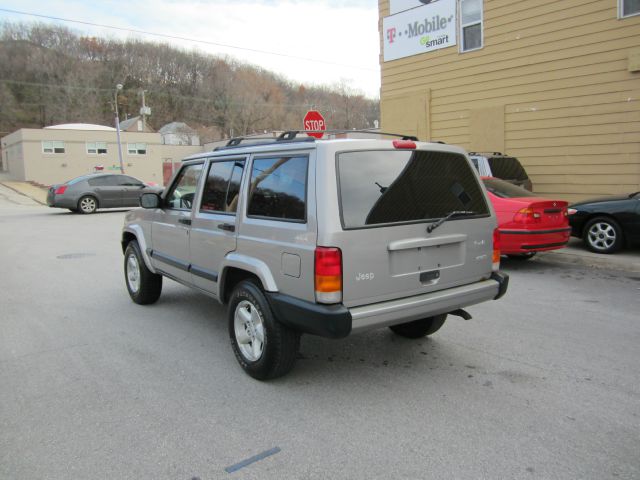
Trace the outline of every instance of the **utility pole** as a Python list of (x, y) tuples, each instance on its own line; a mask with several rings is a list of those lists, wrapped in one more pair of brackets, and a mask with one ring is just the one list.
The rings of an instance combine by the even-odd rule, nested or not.
[(119, 161), (120, 169), (121, 173), (124, 174), (124, 170), (122, 154), (120, 134), (119, 116), (118, 107), (118, 92), (123, 89), (123, 84), (117, 84), (115, 92), (115, 118), (117, 138), (118, 152)]
[(146, 106), (145, 99), (145, 95), (146, 91), (143, 89), (141, 89), (140, 92), (142, 99), (142, 106), (140, 110), (140, 113), (142, 117), (142, 121), (143, 131), (146, 131), (146, 116), (151, 114), (151, 110), (150, 108)]

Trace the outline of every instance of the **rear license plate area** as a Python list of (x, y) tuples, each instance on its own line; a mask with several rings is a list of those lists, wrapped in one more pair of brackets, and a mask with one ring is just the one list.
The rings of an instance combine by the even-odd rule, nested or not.
[(390, 267), (391, 275), (395, 276), (419, 273), (423, 272), (428, 273), (446, 268), (456, 267), (464, 264), (465, 243), (461, 242), (440, 245), (393, 251), (390, 252)]

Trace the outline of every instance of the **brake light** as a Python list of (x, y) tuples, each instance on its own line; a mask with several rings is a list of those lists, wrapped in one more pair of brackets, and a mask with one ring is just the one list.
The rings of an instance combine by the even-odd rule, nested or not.
[(57, 195), (59, 195), (64, 194), (67, 188), (67, 185), (60, 185), (62, 186), (57, 187), (55, 191), (53, 192)]
[(317, 247), (315, 251), (315, 293), (317, 302), (329, 304), (334, 303), (338, 303), (342, 301), (342, 258), (340, 249), (333, 247)]
[(500, 234), (498, 228), (495, 228), (493, 234), (493, 245), (492, 266), (492, 270), (495, 271), (499, 270), (501, 253), (500, 250), (501, 245), (500, 244)]
[(393, 144), (394, 148), (399, 149), (416, 149), (417, 147), (415, 142), (410, 140), (393, 140)]
[(541, 214), (530, 207), (528, 207), (519, 210), (515, 215), (513, 221), (517, 223), (525, 224), (529, 224), (538, 223), (541, 221)]

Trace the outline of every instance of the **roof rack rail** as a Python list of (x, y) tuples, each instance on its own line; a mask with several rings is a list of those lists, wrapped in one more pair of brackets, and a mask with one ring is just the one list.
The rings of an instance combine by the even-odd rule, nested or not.
[(276, 137), (236, 137), (232, 138), (223, 146), (216, 147), (214, 151), (224, 150), (233, 148), (237, 148), (248, 145), (257, 146), (279, 143), (294, 142), (314, 142), (318, 139), (312, 136), (299, 137), (300, 134), (319, 133), (336, 135), (354, 133), (362, 133), (366, 134), (399, 137), (403, 140), (419, 141), (417, 137), (404, 134), (393, 133), (374, 131), (365, 129), (353, 130), (348, 130), (343, 130), (291, 130), (285, 131)]
[(319, 133), (334, 135), (354, 133), (361, 133), (374, 135), (378, 135), (399, 137), (404, 140), (420, 141), (417, 137), (404, 134), (384, 132), (366, 129), (336, 129), (334, 130), (292, 130), (284, 132), (278, 137), (281, 140), (289, 140), (295, 138), (298, 134)]
[(277, 137), (236, 137), (232, 138), (223, 146), (214, 147), (214, 151), (216, 151), (243, 147), (248, 145), (257, 146), (273, 144), (279, 142), (311, 142), (316, 140), (312, 137), (307, 137), (295, 138), (295, 135), (290, 137), (284, 138), (282, 136), (289, 132), (285, 132)]

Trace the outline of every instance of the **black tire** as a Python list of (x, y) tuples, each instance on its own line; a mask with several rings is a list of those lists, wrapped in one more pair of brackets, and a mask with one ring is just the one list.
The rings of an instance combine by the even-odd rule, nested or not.
[(595, 217), (588, 221), (584, 227), (583, 236), (583, 241), (586, 247), (593, 252), (607, 254), (613, 253), (619, 250), (623, 244), (623, 236), (622, 231), (618, 223), (613, 219), (609, 217)]
[[(232, 347), (237, 360), (246, 373), (257, 380), (264, 380), (276, 378), (284, 375), (292, 369), (299, 350), (300, 342), (300, 334), (277, 321), (260, 287), (252, 281), (246, 280), (238, 284), (231, 295), (228, 308), (228, 327)], [(244, 336), (239, 340), (238, 336)]]
[(507, 254), (507, 258), (518, 261), (524, 261), (528, 260), (532, 258), (536, 255), (536, 252), (526, 252), (528, 253), (516, 254)]
[(77, 208), (80, 213), (85, 214), (90, 214), (95, 213), (98, 207), (98, 202), (97, 198), (91, 195), (85, 195), (79, 199)]
[(401, 324), (395, 325), (388, 327), (396, 334), (408, 338), (416, 339), (431, 335), (439, 330), (442, 326), (447, 318), (447, 314), (442, 314)]
[(137, 304), (144, 305), (155, 303), (160, 296), (162, 289), (162, 276), (151, 272), (146, 265), (143, 258), (137, 241), (132, 239), (127, 246), (124, 256), (124, 269), (125, 283), (131, 299)]

